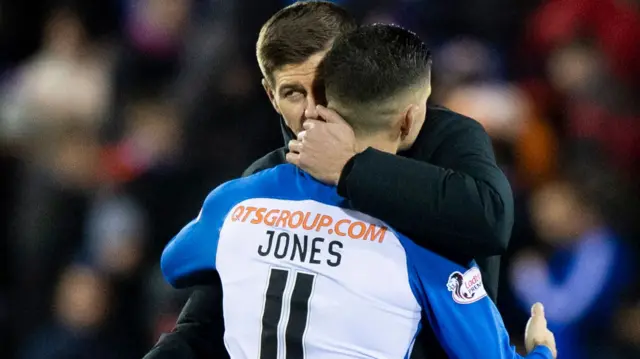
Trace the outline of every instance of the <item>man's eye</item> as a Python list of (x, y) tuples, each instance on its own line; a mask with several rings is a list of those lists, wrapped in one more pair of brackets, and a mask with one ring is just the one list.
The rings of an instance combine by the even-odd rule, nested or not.
[(302, 92), (298, 91), (289, 91), (285, 93), (285, 98), (298, 98), (302, 96), (303, 96)]

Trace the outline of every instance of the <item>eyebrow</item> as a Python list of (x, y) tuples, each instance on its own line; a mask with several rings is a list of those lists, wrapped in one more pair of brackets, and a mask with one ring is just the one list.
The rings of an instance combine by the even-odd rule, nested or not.
[(278, 92), (283, 92), (286, 90), (292, 90), (303, 91), (305, 90), (303, 86), (299, 83), (288, 83), (290, 84), (284, 83), (286, 84), (281, 84), (279, 87)]

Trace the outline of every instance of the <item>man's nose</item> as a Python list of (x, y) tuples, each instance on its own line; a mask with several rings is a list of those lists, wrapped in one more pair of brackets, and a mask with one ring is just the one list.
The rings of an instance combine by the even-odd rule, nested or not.
[(315, 107), (311, 107), (313, 108), (307, 108), (305, 111), (304, 115), (305, 119), (312, 119), (317, 120), (319, 117), (318, 113)]
[(307, 99), (307, 105), (305, 109), (304, 116), (307, 119), (318, 119), (319, 115), (316, 109), (316, 101), (311, 97)]

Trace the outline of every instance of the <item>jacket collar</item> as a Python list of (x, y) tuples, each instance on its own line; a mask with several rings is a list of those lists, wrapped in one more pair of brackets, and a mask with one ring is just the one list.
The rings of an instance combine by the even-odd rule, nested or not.
[(287, 146), (289, 141), (296, 138), (296, 137), (292, 130), (288, 128), (284, 121), (284, 120), (281, 116), (280, 119), (280, 124), (284, 140), (284, 145)]

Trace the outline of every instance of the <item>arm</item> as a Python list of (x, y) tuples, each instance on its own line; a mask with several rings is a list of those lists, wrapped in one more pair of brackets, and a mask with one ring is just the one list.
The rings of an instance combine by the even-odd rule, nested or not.
[(181, 358), (188, 359), (211, 358), (228, 358), (223, 339), (224, 331), (224, 324), (222, 314), (222, 292), (219, 279), (217, 283), (196, 288), (185, 305), (177, 321), (176, 326), (172, 332), (164, 335), (161, 338), (151, 351), (143, 359), (158, 359)]
[[(499, 312), (493, 303), (487, 296), (479, 269), (475, 266), (466, 268), (426, 250), (419, 248), (416, 244), (402, 238), (408, 257), (411, 287), (440, 344), (449, 357), (458, 359), (475, 358), (482, 352), (482, 357), (501, 359), (509, 359), (522, 358), (510, 344), (510, 340)], [(550, 349), (542, 345), (532, 350), (526, 358), (553, 359), (553, 355)]]
[[(470, 119), (458, 115), (436, 127), (423, 129), (423, 141), (442, 139), (432, 155), (428, 156), (429, 163), (381, 152), (370, 148), (352, 158), (343, 169), (338, 188), (340, 194), (350, 200), (354, 208), (385, 221), (398, 230), (414, 239), (420, 246), (451, 251), (472, 257), (490, 256), (500, 254), (506, 249), (513, 221), (513, 199), (508, 181), (496, 164), (490, 139), (480, 124)], [(412, 157), (427, 161), (426, 155), (416, 152)]]
[[(523, 357), (516, 352), (514, 347), (510, 345), (510, 340), (499, 312), (491, 300), (487, 296), (472, 304), (458, 304), (452, 300), (451, 293), (444, 290), (436, 290), (432, 288), (433, 293), (428, 294), (429, 305), (424, 306), (427, 317), (440, 343), (449, 357), (462, 359), (475, 358), (481, 353), (483, 357), (499, 359), (518, 359)], [(553, 359), (553, 354), (547, 346), (538, 346), (523, 358), (532, 359)]]
[(222, 207), (219, 199), (224, 185), (215, 189), (207, 198), (198, 216), (183, 228), (167, 245), (162, 254), (160, 263), (162, 272), (166, 281), (176, 288), (182, 288), (210, 283), (217, 275), (215, 271), (215, 262), (219, 233), (227, 212)]
[(175, 287), (185, 287), (197, 284), (205, 284), (207, 286), (195, 289), (181, 313), (174, 330), (170, 333), (162, 336), (154, 348), (143, 359), (183, 358), (192, 359), (211, 357), (228, 357), (223, 341), (224, 325), (222, 310), (222, 290), (219, 276), (215, 270), (215, 260), (219, 231), (230, 205), (227, 197), (223, 193), (224, 184), (214, 190), (207, 198), (198, 216), (180, 231), (167, 245), (161, 257), (161, 268), (165, 279)]
[[(224, 330), (224, 324), (222, 306), (222, 289), (219, 276), (210, 274), (209, 278), (202, 278), (194, 280), (207, 283), (207, 285), (195, 289), (183, 309), (173, 331), (162, 336), (156, 345), (143, 359), (183, 358), (187, 359), (210, 358), (228, 358), (228, 354), (225, 348), (223, 340)], [(250, 168), (246, 170), (244, 177), (267, 167), (264, 158), (255, 162)]]

